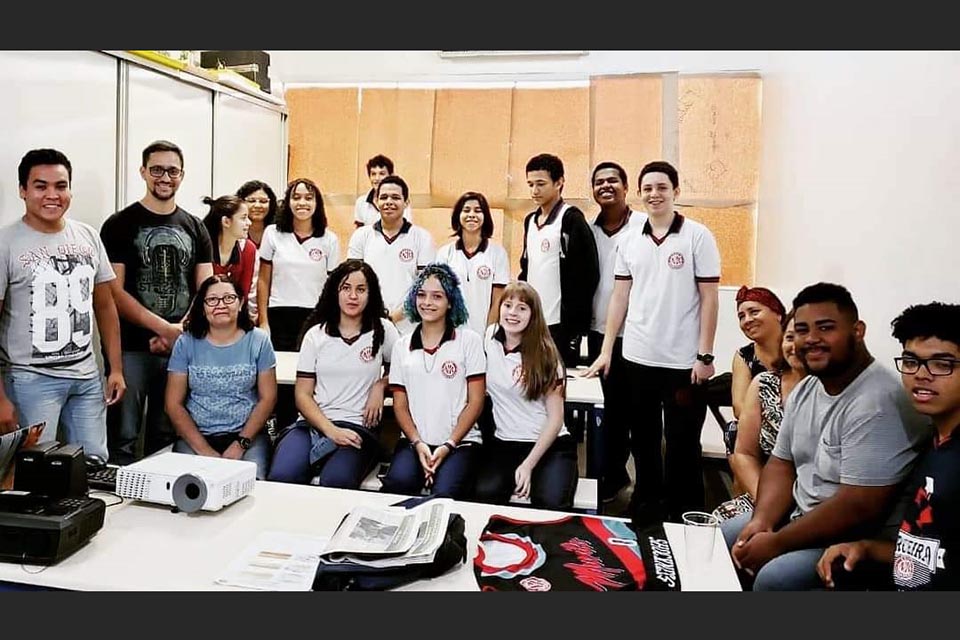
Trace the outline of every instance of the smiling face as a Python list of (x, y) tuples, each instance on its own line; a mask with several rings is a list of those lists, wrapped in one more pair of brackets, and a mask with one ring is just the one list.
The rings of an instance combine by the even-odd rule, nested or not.
[(668, 175), (661, 172), (651, 172), (644, 175), (640, 183), (639, 192), (642, 202), (648, 214), (652, 216), (667, 215), (673, 212), (675, 199), (679, 196), (679, 188), (674, 189)]
[[(935, 360), (943, 362), (920, 365), (915, 373), (901, 373), (902, 382), (917, 411), (923, 414), (932, 416), (956, 414), (960, 409), (960, 363), (947, 364), (947, 361), (960, 361), (960, 345), (937, 338), (916, 338), (907, 341), (903, 348), (901, 368), (911, 369), (919, 364), (917, 360)], [(953, 369), (948, 375), (932, 375), (929, 367), (933, 367), (935, 372), (941, 373)]]
[(203, 301), (205, 315), (210, 327), (224, 328), (236, 325), (241, 302), (235, 287), (231, 283), (217, 282), (210, 286), (205, 293)]
[(784, 331), (781, 344), (781, 348), (783, 356), (790, 368), (796, 371), (804, 371), (804, 366), (797, 354), (796, 347), (796, 337), (794, 320), (791, 320)]
[(146, 166), (140, 168), (140, 174), (146, 183), (148, 192), (156, 199), (163, 202), (173, 199), (183, 179), (182, 163), (178, 154), (172, 151), (155, 151), (148, 156)]
[(742, 302), (738, 305), (737, 312), (740, 329), (747, 338), (754, 342), (759, 341), (779, 331), (782, 318), (765, 305), (752, 300)]
[(30, 169), (26, 187), (19, 187), (20, 198), (24, 200), (26, 223), (32, 227), (44, 230), (56, 230), (62, 226), (62, 219), (70, 205), (72, 198), (68, 171), (64, 165), (37, 165)]
[(248, 208), (249, 219), (253, 222), (262, 222), (268, 213), (270, 208), (270, 201), (269, 197), (265, 191), (260, 189), (247, 196), (244, 200)]
[(290, 198), (290, 206), (295, 220), (310, 220), (316, 210), (316, 196), (312, 189), (305, 183), (299, 183), (294, 190)]
[(480, 233), (484, 220), (484, 214), (479, 201), (475, 199), (471, 199), (466, 201), (461, 209), (459, 218), (462, 230), (467, 233)]
[(853, 365), (857, 348), (863, 341), (865, 326), (862, 321), (853, 321), (850, 315), (844, 313), (832, 302), (803, 304), (796, 311), (794, 324), (796, 336), (796, 348), (797, 354), (810, 374), (820, 377), (833, 377), (843, 372)]
[(440, 281), (435, 277), (431, 276), (426, 279), (416, 295), (416, 307), (421, 319), (425, 322), (440, 322), (445, 320), (449, 305), (448, 299)]
[(403, 190), (400, 184), (388, 183), (380, 187), (377, 196), (377, 204), (383, 223), (391, 227), (402, 218), (404, 209), (408, 204), (403, 195)]
[(362, 271), (358, 270), (350, 273), (339, 286), (338, 295), (339, 306), (342, 315), (353, 319), (361, 317), (367, 305), (369, 296), (367, 279)]
[(610, 168), (597, 171), (592, 183), (593, 198), (601, 207), (605, 208), (622, 209), (626, 203), (626, 187), (621, 178), (619, 171), (615, 169)]
[(500, 323), (506, 333), (511, 334), (521, 334), (528, 328), (532, 315), (532, 310), (528, 304), (515, 296), (503, 298), (500, 308)]
[(244, 202), (232, 217), (228, 218), (224, 217), (221, 221), (224, 236), (233, 240), (241, 240), (247, 238), (249, 229), (252, 223), (249, 214), (248, 206)]
[(382, 180), (390, 174), (386, 166), (374, 166), (369, 169), (368, 177), (370, 181), (371, 187), (375, 190)]

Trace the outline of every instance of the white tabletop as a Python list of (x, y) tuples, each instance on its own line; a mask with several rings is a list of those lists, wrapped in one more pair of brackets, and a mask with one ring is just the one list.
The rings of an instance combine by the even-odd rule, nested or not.
[[(276, 483), (260, 481), (252, 494), (218, 512), (172, 513), (169, 508), (131, 501), (107, 509), (105, 526), (83, 548), (57, 565), (45, 568), (0, 562), (0, 580), (74, 590), (169, 591), (238, 590), (214, 582), (257, 535), (268, 530), (329, 537), (346, 512), (355, 504), (388, 505), (404, 498), (389, 494)], [(465, 518), (469, 555), (468, 562), (441, 577), (408, 585), (407, 590), (477, 591), (472, 565), (480, 534), (490, 515), (496, 513), (528, 520), (557, 518), (558, 512), (458, 502), (453, 509)], [(676, 558), (683, 590), (740, 590), (732, 565), (718, 532), (717, 548), (709, 565), (693, 572), (683, 562), (683, 525), (666, 524), (665, 529)]]

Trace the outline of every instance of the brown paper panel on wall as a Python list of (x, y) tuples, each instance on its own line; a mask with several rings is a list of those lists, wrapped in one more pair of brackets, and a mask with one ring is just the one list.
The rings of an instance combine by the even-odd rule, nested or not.
[[(412, 210), (414, 223), (428, 230), (432, 236), (437, 249), (455, 240), (450, 223), (451, 219), (452, 208), (420, 208)], [(498, 243), (502, 243), (504, 213), (502, 209), (491, 209), (491, 213), (494, 223), (494, 234), (492, 239)]]
[(705, 200), (738, 203), (756, 202), (758, 193), (760, 150), (760, 100), (761, 82), (759, 78), (741, 77), (684, 77), (679, 78), (678, 97), (679, 151), (682, 201)]
[(734, 286), (745, 285), (752, 286), (754, 281), (755, 252), (755, 242), (756, 232), (754, 210), (753, 206), (718, 209), (685, 207), (680, 210), (683, 215), (700, 222), (708, 227), (716, 239), (721, 255), (721, 284)]
[(435, 90), (397, 89), (361, 89), (357, 166), (357, 195), (369, 191), (369, 182), (366, 172), (366, 161), (374, 155), (382, 154), (394, 161), (396, 173), (404, 178), (410, 188), (412, 196), (430, 194), (430, 174)]
[(560, 89), (515, 89), (513, 93), (513, 114), (510, 133), (509, 198), (529, 198), (525, 169), (526, 163), (532, 156), (542, 153), (549, 153), (558, 156), (564, 163), (565, 183), (563, 193), (564, 198), (590, 198), (588, 186), (590, 166), (590, 120), (589, 87)]
[(639, 205), (639, 200), (636, 196), (639, 171), (647, 162), (662, 159), (662, 78), (658, 75), (632, 75), (634, 76), (600, 77), (591, 79), (593, 133), (590, 169), (604, 161), (615, 161), (626, 169), (629, 181), (628, 200)]
[(532, 210), (532, 206), (528, 205), (517, 206), (512, 205), (504, 210), (504, 229), (503, 244), (507, 252), (510, 265), (511, 278), (516, 278), (519, 273), (520, 266), (519, 262), (523, 244), (523, 221), (527, 214)]
[(290, 178), (309, 177), (317, 183), (324, 194), (354, 194), (356, 189), (357, 139), (358, 116), (357, 103), (357, 89), (312, 89), (290, 89), (284, 94), (289, 112)]
[(327, 216), (328, 224), (328, 228), (336, 234), (339, 240), (340, 246), (340, 261), (345, 260), (347, 256), (347, 251), (350, 239), (353, 233), (356, 228), (354, 224), (353, 217), (354, 210), (352, 205), (330, 205), (325, 202), (325, 212)]
[(510, 140), (511, 89), (451, 89), (437, 91), (433, 133), (430, 190), (434, 206), (452, 206), (464, 191), (478, 191), (484, 194), (492, 206), (501, 206), (506, 198), (507, 186), (508, 149)]

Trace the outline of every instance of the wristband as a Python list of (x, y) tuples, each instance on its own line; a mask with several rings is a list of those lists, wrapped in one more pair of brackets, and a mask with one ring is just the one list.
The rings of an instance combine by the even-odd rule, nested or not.
[(421, 443), (422, 441), (421, 439), (417, 439), (411, 443), (411, 447), (415, 449), (416, 449), (417, 445)]
[(447, 446), (450, 451), (451, 452), (452, 452), (456, 449), (456, 445), (450, 440), (443, 442), (441, 446)]

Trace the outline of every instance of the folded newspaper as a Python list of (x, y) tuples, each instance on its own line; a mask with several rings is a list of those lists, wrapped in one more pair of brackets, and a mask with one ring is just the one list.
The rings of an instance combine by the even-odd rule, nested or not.
[(425, 502), (414, 508), (357, 506), (351, 510), (343, 520), (320, 555), (321, 561), (328, 564), (352, 563), (372, 567), (390, 567), (432, 562), (445, 537), (452, 503), (451, 499), (433, 499)]

